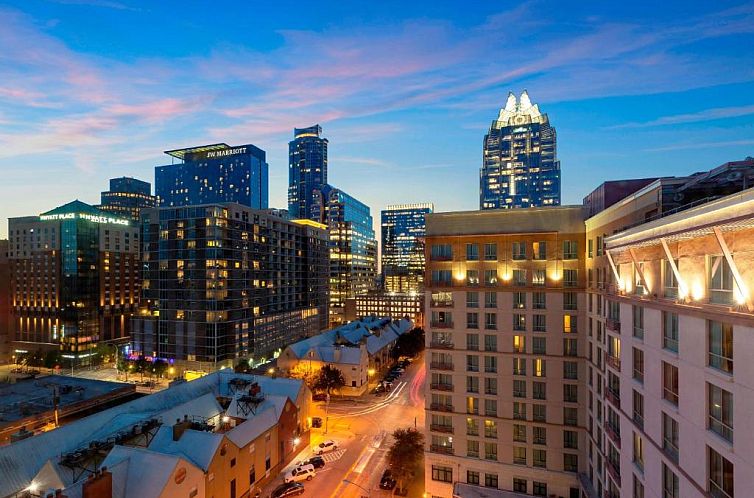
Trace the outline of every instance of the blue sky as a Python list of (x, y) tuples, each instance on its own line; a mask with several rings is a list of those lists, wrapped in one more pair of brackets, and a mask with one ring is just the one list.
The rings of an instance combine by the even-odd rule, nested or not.
[(389, 203), (433, 201), (438, 211), (478, 208), (478, 173), (485, 131), (510, 92), (526, 89), (558, 130), (564, 203), (579, 203), (586, 193), (606, 179), (692, 173), (754, 153), (754, 3), (728, 2), (404, 2), (294, 2), (79, 0), (17, 0), (0, 6), (0, 238), (7, 233), (6, 217), (36, 214), (76, 198), (96, 204), (110, 177), (126, 175), (153, 181), (153, 167), (170, 162), (163, 150), (222, 141), (231, 144), (253, 143), (267, 151), (270, 168), (270, 201), (273, 206), (286, 206), (287, 146), (294, 128), (320, 123), (330, 141), (330, 181), (370, 205), (377, 225), (380, 210)]

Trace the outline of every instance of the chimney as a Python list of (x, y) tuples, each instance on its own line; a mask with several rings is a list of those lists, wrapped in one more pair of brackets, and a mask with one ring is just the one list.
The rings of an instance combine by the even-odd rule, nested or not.
[(82, 498), (113, 498), (112, 487), (112, 474), (107, 470), (107, 466), (103, 468), (83, 483), (82, 490)]
[(173, 441), (179, 441), (185, 431), (191, 427), (192, 423), (189, 421), (186, 415), (183, 420), (178, 419), (176, 423), (172, 426), (173, 437)]

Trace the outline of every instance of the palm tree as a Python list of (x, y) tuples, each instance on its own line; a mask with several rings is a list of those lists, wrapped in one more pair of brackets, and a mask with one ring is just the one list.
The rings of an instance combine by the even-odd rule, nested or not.
[(404, 490), (404, 482), (410, 475), (412, 471), (421, 460), (424, 452), (424, 437), (422, 433), (415, 429), (411, 428), (405, 429), (396, 429), (393, 433), (394, 442), (388, 452), (388, 460), (393, 474), (398, 481), (398, 490)]

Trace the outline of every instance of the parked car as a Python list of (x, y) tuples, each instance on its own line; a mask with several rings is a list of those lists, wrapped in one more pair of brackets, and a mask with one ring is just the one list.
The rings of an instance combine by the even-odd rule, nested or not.
[(405, 369), (401, 367), (395, 367), (391, 370), (399, 374), (403, 374), (405, 371)]
[(300, 461), (299, 466), (308, 465), (313, 465), (316, 470), (325, 466), (325, 460), (320, 456), (313, 456), (301, 462)]
[(271, 494), (271, 498), (286, 498), (291, 496), (295, 496), (303, 494), (305, 490), (304, 486), (300, 483), (296, 482), (291, 482), (289, 483), (285, 483), (277, 487)]
[(312, 420), (312, 427), (315, 428), (321, 428), (322, 426), (322, 419), (319, 417), (313, 417)]
[(324, 453), (337, 450), (338, 446), (336, 442), (332, 440), (325, 440), (318, 445), (314, 450), (314, 454), (321, 455)]
[(327, 399), (327, 394), (325, 393), (317, 393), (312, 396), (313, 401), (326, 401)]
[(383, 474), (380, 482), (379, 487), (386, 490), (392, 490), (396, 486), (397, 482), (395, 478), (394, 478), (390, 469), (386, 469)]
[(284, 476), (284, 483), (297, 482), (306, 480), (308, 481), (312, 479), (316, 474), (315, 468), (311, 463), (306, 465), (300, 465), (294, 468), (287, 472)]

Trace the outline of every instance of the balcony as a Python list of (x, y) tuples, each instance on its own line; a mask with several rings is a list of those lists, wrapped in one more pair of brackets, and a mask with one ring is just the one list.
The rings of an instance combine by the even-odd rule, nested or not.
[(621, 329), (621, 325), (619, 320), (610, 318), (607, 318), (605, 324), (607, 329), (617, 333), (620, 333)]
[(605, 421), (604, 427), (605, 431), (608, 435), (608, 436), (614, 443), (619, 450), (621, 447), (621, 439), (618, 431), (615, 430), (612, 425)]
[(435, 411), (445, 412), (449, 412), (452, 413), (453, 411), (453, 406), (449, 404), (432, 403), (430, 406), (430, 410)]
[(452, 349), (454, 348), (454, 344), (452, 342), (442, 341), (431, 341), (430, 344), (430, 348), (437, 349)]
[(454, 389), (452, 384), (440, 383), (432, 383), (431, 382), (430, 387), (432, 390), (436, 390), (448, 392), (452, 392)]
[(430, 447), (430, 452), (448, 455), (454, 455), (452, 446), (432, 445)]
[(621, 360), (606, 353), (606, 363), (614, 369), (620, 372), (621, 368)]
[(430, 424), (430, 429), (431, 431), (444, 433), (453, 434), (454, 433), (454, 429), (452, 425), (448, 425)]
[(453, 328), (453, 322), (440, 322), (432, 321), (431, 323), (431, 327), (433, 328), (437, 328), (446, 329)]
[(619, 465), (612, 462), (608, 459), (605, 460), (607, 470), (618, 486), (622, 485), (621, 484), (620, 468)]
[(613, 405), (620, 409), (620, 396), (618, 392), (609, 387), (605, 387), (605, 398), (609, 400)]
[(443, 370), (452, 371), (453, 369), (453, 364), (451, 363), (437, 362), (431, 362), (430, 365), (430, 369), (435, 370)]
[(452, 280), (434, 280), (429, 284), (433, 287), (438, 288), (452, 287), (454, 285), (453, 284)]
[(452, 255), (430, 255), (430, 261), (439, 261), (441, 262), (446, 261), (452, 261)]
[(451, 300), (446, 300), (442, 301), (432, 300), (431, 303), (431, 307), (453, 307), (455, 303)]

